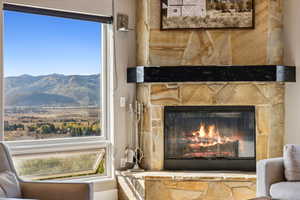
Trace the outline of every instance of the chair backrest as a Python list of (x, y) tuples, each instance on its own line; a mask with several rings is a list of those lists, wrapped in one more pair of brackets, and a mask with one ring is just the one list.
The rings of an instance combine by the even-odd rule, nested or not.
[(7, 170), (12, 172), (16, 174), (16, 170), (15, 170), (11, 156), (7, 146), (2, 142), (0, 142), (0, 172)]

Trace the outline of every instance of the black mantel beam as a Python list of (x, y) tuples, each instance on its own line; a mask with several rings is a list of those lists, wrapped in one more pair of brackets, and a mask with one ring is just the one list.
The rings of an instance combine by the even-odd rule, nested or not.
[(262, 65), (256, 65), (254, 66), (170, 66), (152, 67), (148, 67), (140, 66), (132, 68), (128, 68), (127, 73), (127, 83), (141, 83), (164, 82), (253, 82), (296, 82), (296, 68), (293, 66)]

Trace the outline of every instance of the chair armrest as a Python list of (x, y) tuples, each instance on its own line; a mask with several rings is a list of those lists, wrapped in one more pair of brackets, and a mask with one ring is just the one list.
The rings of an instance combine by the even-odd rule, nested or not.
[(93, 200), (93, 187), (92, 183), (74, 183), (54, 182), (50, 181), (48, 182), (36, 181), (30, 182), (26, 181), (22, 182), (20, 182), (22, 193), (23, 198), (35, 199), (44, 200)]
[(270, 196), (270, 189), (271, 185), (277, 182), (280, 182), (285, 181), (284, 175), (284, 171), (283, 158), (271, 158), (273, 159), (268, 159), (259, 161), (257, 164), (257, 196)]

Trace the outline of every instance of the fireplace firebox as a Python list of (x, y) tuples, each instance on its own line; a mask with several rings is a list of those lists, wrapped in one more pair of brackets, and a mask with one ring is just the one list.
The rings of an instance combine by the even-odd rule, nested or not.
[(255, 106), (165, 106), (164, 117), (164, 168), (172, 170), (230, 170), (255, 171), (256, 167), (256, 153), (255, 112)]

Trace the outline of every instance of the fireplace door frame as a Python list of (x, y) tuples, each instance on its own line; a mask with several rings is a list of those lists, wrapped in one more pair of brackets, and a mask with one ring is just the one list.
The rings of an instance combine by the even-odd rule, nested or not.
[[(206, 171), (215, 170), (238, 171), (256, 171), (256, 117), (255, 106), (165, 106), (164, 109), (164, 169), (169, 170), (192, 170), (196, 171), (201, 170), (208, 170)], [(207, 111), (218, 111), (222, 112), (223, 111), (227, 112), (234, 111), (238, 112), (239, 111), (249, 111), (253, 113), (254, 121), (253, 127), (254, 141), (254, 157), (248, 158), (228, 158), (220, 159), (206, 158), (208, 159), (194, 158), (189, 159), (187, 158), (181, 158), (177, 159), (173, 158), (167, 158), (165, 153), (167, 150), (167, 136), (168, 128), (166, 124), (167, 112), (172, 111), (180, 111), (182, 110), (187, 111), (191, 110), (192, 111), (196, 110)]]

